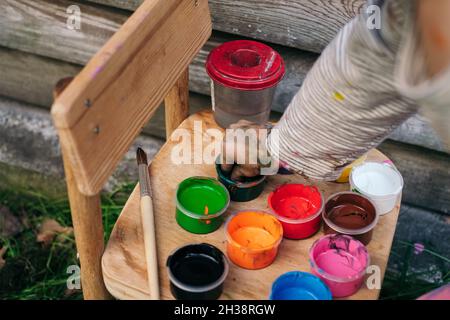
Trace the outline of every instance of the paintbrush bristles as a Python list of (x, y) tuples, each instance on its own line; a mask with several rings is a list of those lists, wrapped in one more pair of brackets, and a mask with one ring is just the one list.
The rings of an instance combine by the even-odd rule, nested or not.
[(136, 154), (137, 160), (138, 165), (144, 164), (146, 165), (148, 164), (147, 160), (147, 156), (145, 152), (142, 148), (139, 147)]

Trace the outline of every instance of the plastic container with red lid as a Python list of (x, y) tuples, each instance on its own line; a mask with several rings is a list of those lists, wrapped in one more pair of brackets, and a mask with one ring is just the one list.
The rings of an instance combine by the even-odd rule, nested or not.
[(212, 50), (208, 57), (206, 64), (206, 70), (211, 79), (211, 89), (212, 103), (215, 120), (220, 126), (225, 128), (242, 119), (262, 124), (268, 121), (273, 98), (277, 85), (285, 74), (284, 62), (279, 53), (263, 43), (247, 40), (238, 40), (224, 43)]

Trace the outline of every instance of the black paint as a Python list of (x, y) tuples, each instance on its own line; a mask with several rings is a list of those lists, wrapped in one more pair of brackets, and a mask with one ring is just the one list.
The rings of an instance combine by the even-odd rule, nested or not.
[(232, 180), (230, 176), (231, 172), (227, 173), (222, 170), (220, 164), (216, 163), (216, 170), (218, 175), (218, 179), (228, 190), (230, 194), (230, 200), (237, 202), (245, 202), (253, 200), (257, 198), (263, 192), (265, 184), (265, 176), (259, 176), (247, 178), (243, 178), (242, 181), (236, 181)]
[[(168, 258), (167, 265), (172, 276), (174, 278), (185, 286), (196, 288), (208, 286), (218, 281), (223, 276), (226, 271), (226, 266), (227, 262), (223, 253), (218, 249), (210, 244), (198, 244), (188, 245), (181, 248)], [(223, 282), (219, 283), (208, 291), (196, 292), (189, 291), (178, 287), (171, 278), (171, 292), (176, 299), (187, 300), (211, 300), (219, 298), (223, 289)]]

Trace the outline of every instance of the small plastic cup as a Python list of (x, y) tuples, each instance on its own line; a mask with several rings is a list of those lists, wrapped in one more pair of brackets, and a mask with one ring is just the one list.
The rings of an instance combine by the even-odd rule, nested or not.
[(231, 179), (229, 175), (222, 171), (220, 164), (216, 162), (216, 170), (218, 175), (218, 179), (227, 189), (229, 191), (231, 200), (237, 202), (244, 202), (253, 200), (257, 198), (263, 192), (265, 184), (266, 176), (262, 176), (262, 175), (250, 178), (243, 182), (235, 181)]
[(273, 284), (269, 299), (272, 300), (332, 300), (332, 295), (329, 289), (320, 278), (310, 273), (297, 271), (292, 271), (284, 274), (277, 278)]
[(301, 184), (284, 184), (279, 187), (269, 195), (268, 200), (269, 206), (275, 214), (277, 218), (282, 224), (285, 238), (292, 239), (302, 239), (310, 237), (320, 229), (321, 219), (321, 214), (324, 204), (323, 196), (319, 190), (313, 186), (308, 186)]
[(359, 241), (347, 235), (327, 235), (315, 241), (310, 250), (309, 256), (312, 273), (319, 277), (330, 289), (333, 297), (344, 297), (352, 295), (358, 291), (362, 285), (364, 280), (366, 269), (370, 262), (369, 255), (365, 246)]
[(374, 204), (367, 198), (360, 194), (352, 192), (341, 192), (332, 195), (327, 200), (323, 211), (324, 231), (325, 234), (342, 234), (349, 235), (360, 241), (365, 245), (369, 244), (372, 238), (373, 231), (378, 221), (379, 217), (376, 212)]
[(278, 84), (282, 79), (285, 73), (285, 64), (280, 54), (265, 44), (249, 40), (237, 40), (224, 43), (212, 50), (208, 56), (206, 63), (206, 70), (211, 79), (211, 94), (214, 117), (218, 125), (224, 128), (243, 119), (253, 122), (263, 124), (268, 121), (274, 95)]
[(366, 162), (353, 168), (350, 175), (350, 181), (351, 191), (357, 192), (367, 197), (373, 201), (379, 215), (383, 215), (389, 213), (395, 206), (401, 194), (403, 186), (403, 179), (399, 171), (389, 164), (388, 163), (372, 162)]
[(213, 178), (203, 177), (191, 177), (181, 182), (178, 187), (176, 193), (176, 221), (182, 228), (192, 233), (199, 234), (204, 234), (212, 232), (218, 229), (223, 222), (223, 215), (229, 206), (230, 200), (229, 194), (226, 188), (219, 182)]
[(237, 265), (243, 268), (252, 270), (264, 268), (270, 265), (275, 259), (278, 252), (278, 248), (283, 236), (283, 230), (279, 221), (273, 215), (260, 211), (243, 211), (237, 213), (229, 218), (225, 228), (227, 243), (227, 254), (230, 260)]
[(177, 249), (168, 257), (166, 265), (168, 270), (171, 291), (174, 297), (179, 300), (211, 300), (218, 299), (222, 293), (223, 289), (223, 284), (229, 272), (229, 264), (224, 254), (217, 248), (209, 244), (203, 243), (201, 244), (191, 244)]

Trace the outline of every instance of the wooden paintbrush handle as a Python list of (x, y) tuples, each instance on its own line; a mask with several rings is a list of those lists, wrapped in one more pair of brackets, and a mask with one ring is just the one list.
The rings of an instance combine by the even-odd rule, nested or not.
[(150, 299), (155, 300), (160, 300), (158, 272), (158, 262), (157, 255), (156, 238), (154, 217), (153, 210), (153, 205), (152, 200), (150, 196), (143, 196), (140, 201), (141, 211), (141, 219), (143, 228), (143, 232), (146, 252), (145, 251), (147, 265), (148, 275), (148, 280), (150, 292)]

